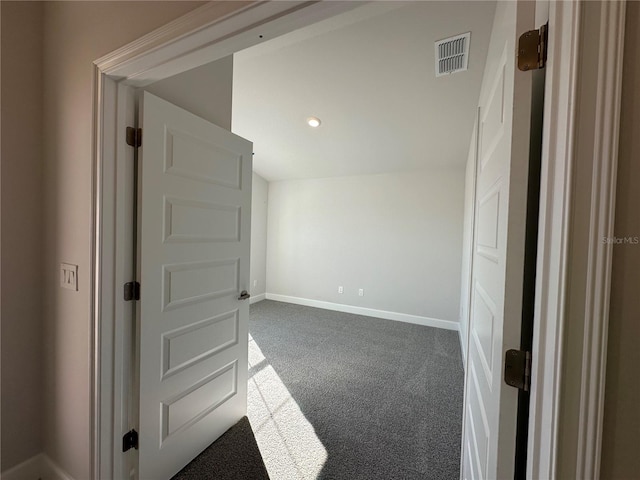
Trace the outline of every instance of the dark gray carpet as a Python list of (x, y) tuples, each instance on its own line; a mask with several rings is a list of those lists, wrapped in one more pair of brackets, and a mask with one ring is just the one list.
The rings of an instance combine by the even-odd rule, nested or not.
[(249, 416), (268, 470), (273, 480), (311, 479), (391, 480), (459, 479), (463, 377), (460, 346), (457, 332), (270, 301), (263, 301), (251, 306), (250, 327)]
[(212, 444), (182, 470), (171, 479), (174, 480), (270, 480), (258, 448), (251, 426), (247, 417), (243, 417), (239, 422), (221, 436), (217, 441)]

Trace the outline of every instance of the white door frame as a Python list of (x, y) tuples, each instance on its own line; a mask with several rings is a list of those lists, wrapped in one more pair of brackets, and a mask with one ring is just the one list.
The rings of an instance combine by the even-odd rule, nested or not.
[[(91, 474), (94, 479), (114, 478), (120, 435), (115, 412), (122, 387), (114, 371), (123, 352), (114, 340), (124, 328), (116, 314), (121, 301), (121, 291), (116, 231), (122, 220), (117, 207), (117, 171), (118, 141), (123, 142), (117, 126), (124, 116), (118, 109), (117, 87), (119, 83), (140, 87), (210, 62), (262, 41), (302, 27), (356, 7), (358, 2), (248, 2), (242, 6), (229, 2), (211, 2), (94, 62), (94, 100), (92, 194), (93, 227), (91, 385)], [(576, 2), (553, 2), (550, 6), (550, 47), (545, 96), (545, 119), (543, 145), (540, 222), (530, 421), (528, 470), (532, 478), (556, 478), (561, 371), (563, 363), (564, 300), (567, 290), (567, 249), (570, 241), (571, 177), (575, 143), (579, 140), (573, 134), (576, 111), (576, 80), (579, 70), (577, 51), (580, 37), (580, 4)], [(624, 28), (624, 4), (617, 2), (601, 2), (609, 24), (602, 22), (601, 50), (588, 61), (598, 61), (598, 90), (602, 95), (598, 103), (597, 126), (611, 125), (600, 130), (601, 149), (596, 164), (599, 172), (609, 172), (602, 181), (600, 195), (594, 195), (590, 223), (595, 238), (612, 234), (620, 95), (622, 49), (621, 44)], [(610, 280), (611, 246), (599, 243), (589, 257), (593, 299), (586, 297), (591, 314), (584, 338), (571, 340), (584, 342), (583, 376), (585, 383), (579, 407), (585, 411), (582, 435), (586, 445), (578, 461), (584, 463), (583, 472), (594, 472), (599, 460), (606, 351), (606, 315)]]
[[(527, 478), (556, 478), (560, 462), (572, 465), (578, 478), (598, 478), (601, 450), (612, 246), (600, 240), (613, 234), (625, 19), (625, 2), (606, 2), (599, 3), (600, 27), (585, 26), (582, 15), (584, 7), (581, 2), (550, 2), (550, 32), (563, 32), (550, 37), (545, 97), (536, 290), (533, 349), (532, 385), (530, 411)], [(571, 230), (571, 219), (582, 218), (588, 227), (590, 247), (586, 263), (586, 292), (576, 292), (568, 280), (571, 273), (568, 264), (572, 243), (577, 241)], [(578, 164), (590, 165), (594, 182), (589, 204), (574, 203), (574, 166)], [(578, 117), (580, 103), (585, 101), (579, 90), (579, 81), (593, 81), (597, 95), (593, 116), (584, 112)], [(579, 392), (564, 399), (560, 394), (566, 365), (581, 365), (569, 373), (581, 379)], [(566, 298), (577, 295), (585, 311), (585, 318), (568, 318)], [(561, 408), (577, 411), (580, 422), (574, 428), (561, 423)], [(565, 336), (567, 322), (584, 322), (580, 335)], [(567, 439), (579, 445), (576, 455), (558, 455)], [(595, 138), (588, 138), (576, 130), (577, 118), (584, 124), (591, 125)], [(581, 45), (595, 36), (598, 48), (579, 56)], [(577, 157), (577, 146), (585, 142), (596, 146), (587, 156)]]

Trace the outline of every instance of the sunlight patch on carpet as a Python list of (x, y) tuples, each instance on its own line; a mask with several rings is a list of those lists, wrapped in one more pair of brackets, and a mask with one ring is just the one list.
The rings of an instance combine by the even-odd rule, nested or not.
[(301, 480), (315, 479), (322, 469), (327, 459), (327, 452), (315, 433), (313, 426), (309, 423), (279, 376), (264, 356), (258, 345), (250, 335), (249, 344), (248, 416), (254, 431), (257, 442), (269, 474), (272, 479)]

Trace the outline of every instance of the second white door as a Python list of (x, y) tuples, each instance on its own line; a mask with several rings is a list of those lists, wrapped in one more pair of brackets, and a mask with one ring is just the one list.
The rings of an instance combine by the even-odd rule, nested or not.
[(478, 129), (474, 231), (472, 258), (471, 296), (463, 428), (462, 479), (514, 479), (518, 390), (505, 384), (503, 380), (503, 364), (505, 352), (510, 349), (519, 349), (522, 317), (522, 306), (531, 101), (531, 72), (520, 72), (516, 65), (516, 44), (518, 35), (534, 28), (535, 1), (497, 2), (493, 27), (481, 91)]

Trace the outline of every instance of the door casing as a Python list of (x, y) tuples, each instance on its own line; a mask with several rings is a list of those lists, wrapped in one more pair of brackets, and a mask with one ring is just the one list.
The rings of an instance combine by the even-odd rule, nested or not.
[[(260, 38), (272, 38), (354, 8), (358, 2), (296, 2), (249, 2), (241, 6), (224, 2), (211, 2), (143, 37), (94, 61), (94, 102), (92, 184), (93, 214), (92, 316), (91, 469), (92, 478), (113, 478), (124, 472), (119, 449), (121, 438), (118, 397), (123, 391), (122, 378), (117, 375), (124, 355), (122, 342), (113, 340), (122, 337), (126, 326), (119, 314), (122, 310), (121, 282), (127, 275), (121, 266), (123, 257), (121, 238), (116, 236), (124, 224), (118, 166), (125, 162), (122, 134), (128, 122), (119, 86), (140, 87), (213, 61), (260, 42)], [(567, 250), (570, 238), (571, 177), (575, 146), (581, 139), (573, 133), (576, 114), (576, 78), (580, 71), (579, 56), (581, 6), (579, 2), (555, 2), (548, 7), (550, 20), (548, 70), (545, 99), (537, 276), (528, 464), (527, 471), (532, 478), (556, 478), (562, 366), (570, 360), (562, 356), (567, 280)], [(601, 149), (596, 167), (607, 173), (601, 181), (607, 195), (593, 199), (592, 209), (598, 213), (589, 217), (590, 231), (594, 236), (612, 234), (620, 95), (622, 50), (624, 31), (624, 2), (602, 2), (603, 22), (600, 33), (603, 48), (585, 61), (598, 64), (596, 83), (602, 94), (594, 123), (611, 126), (597, 131)], [(600, 309), (594, 313), (584, 337), (571, 339), (575, 342), (585, 342), (581, 357), (584, 386), (579, 400), (583, 421), (579, 434), (586, 447), (575, 461), (583, 464), (579, 471), (593, 471), (600, 457), (599, 434), (601, 430), (606, 350), (606, 314), (596, 318), (608, 301), (611, 246), (604, 244), (590, 256), (592, 292), (599, 302)]]

